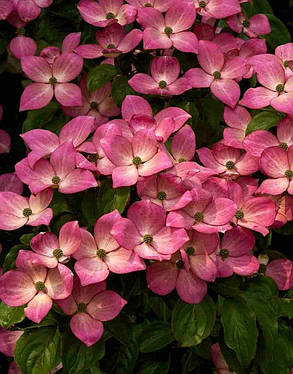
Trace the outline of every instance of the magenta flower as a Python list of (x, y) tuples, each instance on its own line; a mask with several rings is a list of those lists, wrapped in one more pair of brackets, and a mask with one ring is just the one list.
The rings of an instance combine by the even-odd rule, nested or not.
[(127, 249), (135, 251), (142, 258), (158, 260), (169, 260), (172, 254), (176, 252), (189, 239), (184, 229), (177, 229), (166, 227), (166, 214), (163, 208), (155, 204), (148, 200), (144, 200), (132, 204), (128, 211), (127, 218), (122, 218), (115, 223), (111, 232), (114, 237), (121, 246)]
[(183, 161), (185, 162), (178, 163), (174, 165), (174, 169), (170, 169), (169, 173), (173, 173), (181, 179), (181, 181), (188, 190), (195, 188), (201, 188), (201, 184), (205, 182), (208, 178), (216, 174), (214, 170), (206, 168), (195, 162), (191, 161)]
[(105, 27), (112, 24), (112, 23), (117, 22), (123, 26), (131, 23), (135, 20), (137, 11), (133, 6), (125, 4), (123, 6), (123, 0), (114, 0), (110, 1), (106, 0), (81, 0), (78, 4), (78, 9), (80, 13), (82, 18), (91, 25), (101, 27)]
[(116, 317), (127, 302), (114, 291), (106, 290), (106, 283), (102, 282), (82, 287), (76, 277), (74, 284), (72, 295), (63, 300), (58, 300), (57, 303), (66, 314), (72, 316), (70, 322), (70, 327), (74, 335), (89, 347), (98, 341), (102, 336), (104, 332), (103, 322), (112, 320)]
[(225, 18), (232, 15), (237, 14), (242, 10), (239, 5), (238, 0), (207, 0), (203, 1), (199, 0), (193, 0), (195, 6), (197, 11), (201, 16), (210, 18), (214, 18), (218, 19)]
[(52, 4), (53, 0), (17, 0), (19, 1), (14, 1), (14, 5), (17, 12), (19, 16), (22, 21), (27, 22), (31, 21), (35, 19), (40, 15), (42, 7), (43, 8), (49, 7)]
[[(222, 352), (221, 352), (219, 343), (216, 343), (211, 346), (211, 350), (212, 360), (217, 370), (217, 373), (220, 374), (238, 374), (235, 372), (233, 372), (229, 370), (229, 367), (223, 356)], [(242, 0), (241, 2), (246, 2)]]
[(239, 57), (235, 57), (225, 63), (224, 55), (220, 48), (215, 44), (209, 41), (200, 40), (199, 43), (198, 61), (202, 69), (198, 68), (190, 68), (185, 74), (185, 79), (186, 77), (193, 88), (210, 87), (212, 93), (220, 100), (231, 107), (235, 107), (240, 97), (240, 88), (235, 79), (241, 79), (243, 75), (247, 72), (249, 68), (246, 63), (246, 59)]
[(175, 210), (183, 208), (186, 205), (192, 200), (192, 196), (190, 191), (186, 191), (186, 189), (180, 179), (180, 178), (172, 174), (164, 173), (155, 176), (145, 177), (137, 182), (137, 192), (141, 199), (145, 200), (149, 200), (158, 205), (162, 207), (167, 211)]
[(13, 357), (16, 344), (17, 341), (23, 333), (24, 331), (19, 330), (15, 331), (10, 331), (0, 327), (0, 352), (7, 356)]
[(34, 169), (31, 169), (27, 158), (24, 159), (16, 164), (15, 167), (16, 172), (21, 181), (29, 185), (30, 190), (34, 193), (38, 193), (50, 187), (53, 188), (58, 188), (59, 192), (67, 194), (68, 193), (76, 193), (97, 186), (97, 181), (91, 172), (87, 170), (76, 169), (76, 153), (71, 141), (68, 141), (59, 146), (51, 155), (50, 161), (43, 159), (40, 160), (35, 164)]
[(13, 3), (11, 0), (0, 0), (0, 20), (5, 20), (10, 15), (14, 8), (14, 4)]
[(32, 38), (26, 37), (22, 35), (19, 35), (14, 38), (10, 41), (9, 48), (11, 52), (16, 58), (20, 59), (25, 56), (32, 56), (36, 53), (37, 47), (36, 43), (35, 42)]
[(15, 173), (6, 173), (1, 175), (0, 176), (0, 191), (8, 191), (13, 192), (17, 194), (21, 195), (23, 191), (23, 184), (20, 180)]
[(142, 31), (138, 29), (134, 29), (127, 33), (125, 31), (123, 27), (117, 23), (115, 23), (105, 28), (100, 30), (96, 34), (97, 44), (88, 44), (82, 45), (76, 48), (75, 52), (84, 58), (92, 59), (97, 58), (102, 56), (109, 57), (116, 57), (123, 53), (127, 53), (131, 51), (139, 44), (142, 39), (143, 35)]
[(72, 83), (67, 83), (74, 79), (80, 74), (83, 65), (83, 61), (81, 57), (72, 53), (66, 53), (57, 57), (53, 62), (52, 66), (47, 62), (45, 58), (36, 56), (26, 56), (21, 58), (21, 65), (22, 69), (28, 77), (35, 82), (26, 87), (21, 97), (20, 107), (20, 111), (38, 109), (47, 105), (52, 99), (54, 95), (59, 103), (64, 106), (77, 106), (82, 104), (82, 100), (80, 88), (76, 85)]
[(4, 130), (0, 129), (0, 154), (3, 153), (8, 153), (10, 152), (11, 142), (10, 135)]
[(251, 38), (255, 38), (261, 35), (269, 34), (271, 31), (270, 23), (266, 15), (262, 14), (256, 14), (248, 19), (242, 12), (241, 14), (228, 17), (226, 21), (229, 27), (238, 34), (243, 33), (247, 36)]
[(282, 259), (277, 259), (272, 261), (266, 266), (265, 275), (270, 277), (274, 279), (274, 280), (277, 284), (279, 290), (287, 290), (293, 287), (293, 264), (291, 260), (280, 258)]
[(83, 286), (105, 280), (108, 276), (110, 271), (117, 274), (123, 274), (141, 270), (145, 270), (145, 265), (143, 260), (135, 253), (131, 250), (121, 247), (111, 234), (112, 227), (121, 218), (119, 212), (116, 210), (99, 218), (95, 224), (94, 233), (94, 237), (87, 231), (83, 229), (81, 231), (81, 245), (77, 252), (75, 252), (73, 256), (77, 261), (75, 264), (75, 270)]
[(293, 54), (293, 43), (287, 43), (277, 47), (275, 50), (275, 56), (279, 58), (281, 61), (285, 69), (285, 74), (287, 79), (288, 78), (293, 75), (292, 69), (290, 69), (290, 63), (292, 68)]
[(175, 0), (127, 0), (127, 4), (128, 3), (133, 6), (138, 10), (141, 8), (146, 7), (152, 7), (160, 11), (161, 12), (165, 12), (177, 1)]
[(44, 266), (48, 268), (53, 268), (57, 267), (59, 263), (65, 263), (69, 261), (71, 256), (79, 247), (81, 243), (81, 238), (80, 229), (77, 221), (72, 221), (64, 224), (61, 228), (59, 234), (59, 239), (55, 234), (51, 232), (42, 232), (32, 238), (30, 245), (34, 252), (31, 252), (31, 255), (33, 263)]
[(27, 304), (24, 310), (26, 317), (38, 324), (47, 314), (51, 308), (54, 300), (63, 299), (69, 296), (72, 290), (73, 282), (73, 273), (65, 265), (59, 264), (56, 268), (47, 270), (45, 267), (33, 264), (30, 251), (20, 250), (16, 263), (18, 269), (9, 271), (0, 277), (0, 298), (9, 306), (19, 306)]
[(273, 195), (277, 195), (282, 193), (287, 190), (289, 194), (293, 195), (293, 146), (290, 146), (287, 151), (282, 148), (278, 146), (276, 147), (271, 147), (264, 150), (261, 156), (260, 161), (260, 168), (263, 173), (270, 178), (264, 180), (261, 185), (257, 191), (259, 193), (264, 193)]
[(139, 73), (134, 75), (128, 82), (131, 87), (136, 91), (140, 93), (147, 94), (151, 94), (165, 96), (179, 95), (188, 90), (192, 88), (191, 87), (186, 78), (178, 78), (180, 71), (180, 66), (178, 61), (175, 57), (165, 56), (155, 57), (152, 62), (151, 67), (151, 76), (143, 73)]
[(249, 108), (254, 109), (262, 108), (269, 105), (278, 111), (293, 115), (293, 78), (292, 76), (286, 79), (284, 68), (280, 62), (280, 60), (273, 55), (264, 54), (262, 55), (258, 55), (250, 58), (249, 62), (253, 67), (257, 75), (258, 82), (263, 85), (263, 87), (251, 88), (246, 91), (240, 102), (240, 104)]
[(78, 106), (62, 107), (64, 113), (72, 117), (83, 116), (90, 116), (95, 118), (93, 129), (98, 126), (109, 121), (109, 117), (114, 117), (120, 115), (120, 109), (115, 103), (111, 96), (111, 83), (108, 83), (104, 86), (92, 92), (88, 92), (86, 85), (87, 77), (85, 74), (80, 81), (80, 86), (82, 94), (82, 106)]
[(169, 156), (164, 152), (159, 150), (157, 142), (151, 132), (142, 130), (137, 132), (130, 141), (122, 136), (115, 135), (113, 136), (107, 136), (100, 141), (102, 147), (106, 155), (112, 163), (116, 166), (112, 172), (113, 186), (115, 188), (122, 186), (130, 186), (136, 184), (139, 176), (149, 176), (157, 173), (165, 169), (172, 167), (172, 162)]
[[(191, 2), (175, 2), (167, 11), (164, 17), (160, 11), (151, 7), (140, 8), (138, 12), (138, 21), (144, 29), (143, 35), (144, 49), (168, 49), (173, 46), (177, 49), (183, 52), (197, 53), (198, 47), (198, 41), (196, 35), (188, 30), (194, 23), (196, 16), (196, 12), (194, 6)], [(179, 13), (181, 17), (177, 17)]]
[(245, 137), (247, 127), (251, 120), (251, 115), (246, 109), (238, 105), (233, 109), (225, 105), (224, 114), (224, 119), (229, 128), (225, 128), (223, 133), (224, 143), (227, 146), (242, 149), (244, 148), (243, 141)]
[(21, 227), (26, 224), (32, 226), (47, 225), (48, 226), (53, 216), (52, 208), (48, 208), (53, 196), (52, 190), (48, 189), (36, 195), (31, 195), (29, 199), (12, 192), (0, 192), (0, 229), (5, 230), (14, 230)]
[(192, 160), (195, 154), (196, 143), (196, 139), (193, 129), (188, 125), (183, 126), (174, 136), (171, 141), (171, 153), (176, 163), (179, 163)]

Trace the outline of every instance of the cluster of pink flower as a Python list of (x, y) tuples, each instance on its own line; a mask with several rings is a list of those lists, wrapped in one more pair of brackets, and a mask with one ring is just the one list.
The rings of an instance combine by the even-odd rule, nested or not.
[[(99, 175), (112, 177), (114, 188), (135, 185), (140, 200), (129, 206), (126, 219), (116, 210), (99, 218), (94, 226), (94, 236), (75, 221), (62, 226), (58, 238), (50, 232), (40, 232), (31, 242), (32, 251), (21, 250), (16, 261), (17, 269), (6, 272), (0, 279), (0, 297), (8, 306), (26, 305), (25, 314), (32, 321), (39, 322), (45, 317), (55, 301), (71, 319), (70, 325), (74, 334), (89, 346), (103, 335), (103, 322), (114, 318), (126, 303), (117, 293), (105, 290), (105, 280), (110, 272), (122, 274), (146, 269), (148, 288), (160, 295), (165, 295), (176, 289), (181, 299), (188, 303), (199, 303), (207, 293), (207, 282), (214, 282), (217, 277), (230, 277), (233, 273), (250, 277), (258, 271), (261, 263), (263, 273), (274, 278), (282, 291), (293, 286), (293, 263), (285, 259), (269, 260), (264, 256), (257, 258), (252, 254), (255, 243), (253, 230), (267, 236), (270, 228), (280, 227), (293, 219), (293, 118), (293, 43), (277, 47), (274, 55), (266, 53), (266, 42), (257, 36), (271, 32), (266, 15), (255, 15), (248, 19), (243, 14), (238, 0), (179, 1), (175, 0), (128, 0), (126, 5), (122, 0), (80, 0), (78, 8), (84, 21), (101, 28), (97, 33), (97, 44), (80, 45), (80, 33), (71, 34), (63, 41), (62, 50), (48, 46), (37, 56), (34, 42), (22, 36), (10, 43), (11, 52), (20, 59), (22, 70), (33, 82), (26, 87), (21, 98), (20, 110), (38, 109), (47, 105), (55, 96), (65, 113), (75, 118), (65, 125), (58, 136), (48, 130), (36, 129), (23, 133), (22, 137), (30, 151), (25, 159), (15, 165), (16, 174), (4, 175), (0, 195), (0, 229), (14, 230), (24, 225), (50, 225), (52, 210), (49, 206), (55, 189), (66, 195), (97, 187)], [(203, 147), (197, 150), (194, 130), (185, 122), (192, 116), (178, 107), (167, 107), (154, 115), (149, 102), (137, 95), (126, 95), (121, 108), (122, 118), (109, 120), (121, 113), (110, 96), (111, 83), (93, 92), (87, 92), (87, 75), (83, 76), (79, 86), (71, 82), (82, 72), (84, 58), (106, 57), (104, 63), (113, 64), (113, 58), (136, 48), (142, 39), (144, 50), (166, 50), (153, 58), (150, 69), (151, 75), (135, 72), (128, 83), (138, 93), (166, 96), (179, 95), (192, 88), (208, 88), (225, 105), (224, 118), (227, 125), (223, 138), (210, 149)], [(287, 116), (278, 123), (277, 136), (265, 130), (254, 131), (246, 137), (246, 129), (252, 117), (246, 108), (260, 109), (270, 105)], [(174, 49), (194, 54), (201, 68), (191, 68), (182, 77), (179, 61), (172, 54)], [(240, 101), (240, 80), (252, 77), (254, 73), (262, 87), (248, 89)], [(246, 40), (214, 28), (216, 19), (226, 18), (227, 25), (236, 33), (242, 33), (251, 39)], [(143, 30), (133, 29), (127, 34), (123, 27), (137, 20)], [(29, 199), (22, 196), (22, 182), (28, 186), (32, 194)], [(72, 257), (75, 261), (74, 268), (77, 278), (65, 264)], [(0, 150), (9, 151), (9, 141), (3, 136)], [(29, 0), (40, 7), (48, 6), (50, 1)], [(251, 176), (258, 170), (264, 175), (262, 182)], [(191, 30), (197, 14), (201, 16), (201, 22)], [(10, 1), (0, 0), (0, 16), (4, 18), (1, 5)], [(22, 1), (18, 0), (15, 6), (19, 14)], [(195, 151), (202, 165), (194, 161)]]

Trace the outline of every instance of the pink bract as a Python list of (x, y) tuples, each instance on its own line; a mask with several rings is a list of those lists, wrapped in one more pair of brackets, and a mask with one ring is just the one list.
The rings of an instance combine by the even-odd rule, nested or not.
[(8, 153), (10, 152), (11, 142), (10, 135), (5, 131), (1, 129), (0, 130), (0, 154), (3, 153)]
[(277, 259), (272, 261), (268, 264), (266, 268), (265, 275), (270, 277), (274, 279), (278, 286), (279, 290), (287, 290), (293, 287), (293, 265), (292, 261), (285, 259)]
[(13, 192), (17, 194), (21, 195), (23, 191), (23, 184), (20, 180), (15, 173), (6, 173), (1, 175), (0, 176), (0, 191), (8, 191)]

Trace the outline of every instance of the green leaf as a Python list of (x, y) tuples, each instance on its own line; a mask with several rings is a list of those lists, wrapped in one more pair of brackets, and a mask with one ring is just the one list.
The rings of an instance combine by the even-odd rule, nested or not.
[(137, 374), (165, 374), (169, 373), (170, 363), (170, 356), (168, 360), (169, 361), (161, 362), (150, 362), (148, 361), (144, 362)]
[(93, 368), (98, 367), (98, 362), (104, 357), (105, 353), (105, 345), (102, 339), (90, 347), (88, 347), (74, 336), (69, 330), (62, 337), (62, 360), (64, 372), (67, 374), (80, 374), (84, 371)]
[(98, 193), (96, 189), (90, 189), (86, 191), (85, 190), (83, 197), (81, 206), (83, 215), (86, 219), (89, 225), (92, 226), (94, 225), (99, 216), (98, 207), (97, 203)]
[(174, 339), (169, 323), (157, 321), (159, 322), (153, 322), (142, 331), (139, 341), (139, 347), (140, 351), (146, 353), (155, 351), (159, 350), (164, 347), (171, 343)]
[(20, 249), (23, 249), (23, 244), (19, 244), (21, 245), (16, 245), (11, 248), (5, 258), (3, 265), (3, 273), (7, 272), (9, 270), (14, 269), (16, 265), (15, 264), (18, 253)]
[(39, 328), (27, 331), (18, 339), (14, 353), (16, 362), (21, 370), (22, 374), (48, 374), (49, 371), (57, 366), (60, 362), (60, 334), (58, 329), (50, 328)]
[(279, 308), (279, 317), (287, 317), (292, 320), (293, 316), (293, 299), (291, 298), (279, 298), (281, 299), (276, 299), (278, 300)]
[(171, 314), (170, 310), (167, 305), (164, 301), (162, 297), (154, 296), (149, 296), (148, 299), (148, 303), (150, 307), (160, 320), (167, 321), (169, 318)]
[(280, 121), (283, 117), (283, 115), (277, 112), (260, 112), (254, 116), (248, 125), (246, 131), (246, 136), (252, 132), (256, 130), (268, 130), (274, 126), (276, 126)]
[(30, 243), (32, 239), (34, 236), (34, 234), (32, 233), (27, 233), (29, 234), (24, 234), (19, 238), (21, 239), (19, 239), (21, 243), (28, 247), (30, 247)]
[(115, 66), (107, 64), (101, 64), (97, 66), (96, 65), (93, 69), (92, 68), (88, 74), (87, 83), (87, 88), (90, 92), (94, 91), (99, 88), (103, 87), (103, 86), (114, 78), (117, 73)]
[(21, 322), (25, 319), (24, 308), (23, 306), (17, 307), (10, 307), (5, 304), (5, 303), (1, 302), (0, 305), (0, 325), (6, 329), (17, 323)]
[(268, 18), (271, 27), (271, 31), (269, 34), (265, 35), (264, 36), (268, 44), (271, 49), (275, 49), (277, 46), (291, 42), (291, 37), (289, 32), (287, 28), (278, 18), (271, 14), (265, 14)]
[(219, 342), (221, 352), (223, 355), (229, 367), (229, 370), (234, 371), (238, 374), (246, 374), (245, 370), (241, 366), (238, 360), (234, 351), (228, 347), (227, 346), (221, 338)]
[(288, 236), (286, 235), (293, 235), (293, 221), (289, 221), (291, 222), (288, 222), (283, 226), (279, 228), (274, 228), (274, 231), (278, 233), (279, 234)]
[(269, 0), (253, 0), (253, 6), (255, 13), (253, 14), (262, 13), (273, 13), (273, 11), (268, 1)]
[(180, 301), (176, 304), (172, 314), (172, 328), (174, 336), (182, 347), (194, 346), (201, 343), (206, 338), (209, 336), (214, 326), (216, 315), (216, 308), (214, 303), (210, 296), (206, 296), (201, 303), (193, 305)]
[(126, 345), (121, 346), (119, 351), (117, 363), (117, 369), (115, 373), (116, 374), (132, 374), (135, 368), (136, 362), (138, 358), (139, 352), (139, 350), (136, 342), (128, 346), (124, 346)]
[(104, 323), (105, 328), (113, 335), (113, 337), (121, 343), (125, 345), (130, 345), (133, 341), (133, 331), (132, 326), (128, 318), (120, 315), (121, 316), (119, 316), (113, 320)]
[(59, 104), (54, 102), (52, 102), (45, 107), (37, 110), (29, 111), (27, 115), (26, 119), (23, 124), (22, 131), (22, 132), (26, 132), (33, 129), (42, 128), (47, 124), (52, 121), (56, 113), (59, 109)]
[(130, 187), (121, 187), (114, 189), (112, 187), (112, 183), (111, 179), (105, 179), (101, 184), (98, 195), (98, 217), (99, 217), (116, 209), (122, 214), (129, 200), (130, 196)]
[(227, 296), (236, 296), (239, 294), (242, 283), (241, 278), (238, 276), (234, 274), (234, 275), (228, 278), (217, 278), (215, 282), (212, 285), (213, 289), (222, 296), (226, 297)]
[(113, 99), (118, 106), (120, 106), (127, 95), (134, 95), (135, 91), (128, 85), (128, 78), (125, 76), (117, 76), (113, 81), (111, 91), (111, 95)]
[(221, 319), (224, 329), (224, 340), (228, 347), (234, 350), (239, 361), (242, 366), (247, 367), (255, 355), (258, 333), (256, 322), (256, 316), (247, 305), (245, 302), (238, 298), (225, 299), (223, 305), (223, 311)]

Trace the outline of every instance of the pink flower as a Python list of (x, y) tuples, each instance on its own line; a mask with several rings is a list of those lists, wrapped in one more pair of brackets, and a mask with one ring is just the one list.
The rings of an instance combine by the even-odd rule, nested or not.
[(93, 128), (98, 126), (109, 121), (109, 117), (114, 117), (120, 115), (120, 108), (118, 108), (111, 96), (111, 83), (108, 83), (104, 86), (92, 92), (88, 92), (86, 85), (87, 80), (87, 76), (85, 74), (80, 81), (80, 86), (82, 94), (82, 106), (62, 107), (63, 111), (68, 115), (72, 117), (83, 116), (90, 116), (95, 118), (95, 122)]
[(278, 111), (286, 113), (290, 115), (293, 114), (292, 104), (293, 102), (293, 78), (292, 76), (286, 79), (284, 69), (279, 60), (275, 56), (267, 54), (259, 55), (250, 58), (249, 62), (253, 67), (257, 75), (258, 80), (264, 87), (251, 88), (246, 91), (240, 102), (240, 104), (249, 108), (254, 109), (262, 108), (269, 105)]
[(53, 216), (52, 208), (48, 208), (53, 196), (52, 190), (47, 189), (36, 195), (31, 195), (29, 199), (12, 192), (0, 192), (0, 229), (5, 230), (14, 230), (26, 224), (32, 226), (47, 225), (48, 226)]
[(14, 355), (15, 346), (17, 341), (23, 333), (24, 331), (19, 330), (15, 331), (10, 331), (0, 327), (0, 352), (7, 356), (13, 357)]
[(128, 211), (127, 218), (122, 218), (115, 223), (111, 232), (114, 237), (120, 245), (127, 249), (135, 251), (142, 258), (158, 260), (160, 261), (164, 259), (169, 260), (173, 254), (189, 239), (184, 229), (177, 229), (166, 227), (166, 214), (163, 208), (155, 204), (148, 200), (144, 200), (132, 204)]
[(228, 277), (235, 273), (244, 276), (250, 276), (258, 271), (259, 265), (258, 259), (251, 254), (255, 243), (255, 237), (249, 230), (238, 227), (234, 227), (233, 229), (225, 233), (217, 250), (214, 256), (217, 266), (217, 277)]
[(224, 114), (224, 119), (229, 128), (225, 128), (223, 133), (224, 143), (226, 146), (243, 149), (243, 141), (245, 137), (247, 127), (251, 120), (251, 115), (246, 109), (238, 105), (233, 109), (225, 105)]
[(276, 204), (277, 213), (275, 219), (275, 220), (272, 226), (274, 228), (279, 228), (283, 226), (288, 222), (292, 221), (293, 219), (293, 196), (286, 195), (282, 196), (271, 196), (271, 198)]
[(83, 65), (83, 61), (81, 57), (72, 53), (66, 53), (57, 57), (51, 66), (43, 57), (33, 56), (26, 56), (21, 58), (21, 65), (22, 69), (28, 77), (35, 82), (26, 87), (21, 97), (20, 107), (20, 111), (38, 109), (47, 105), (52, 99), (54, 95), (59, 103), (64, 106), (77, 106), (82, 104), (82, 100), (80, 88), (76, 85), (72, 83), (67, 83), (74, 79), (80, 74)]
[(177, 1), (175, 0), (127, 0), (127, 4), (128, 3), (135, 7), (137, 10), (144, 7), (152, 7), (159, 10), (161, 12), (165, 12)]
[(274, 279), (278, 286), (279, 290), (287, 290), (293, 287), (293, 264), (291, 260), (281, 258), (272, 261), (266, 266), (265, 275), (270, 277)]
[(5, 20), (10, 14), (13, 11), (14, 7), (14, 6), (11, 0), (0, 0), (0, 20)]
[(192, 200), (192, 196), (190, 191), (186, 191), (186, 189), (180, 179), (180, 178), (174, 175), (165, 173), (155, 176), (145, 177), (137, 182), (137, 192), (141, 199), (146, 200), (150, 200), (154, 203), (162, 207), (167, 211), (181, 209), (186, 205)]
[(159, 151), (157, 142), (151, 132), (142, 130), (136, 133), (133, 137), (131, 141), (121, 136), (116, 135), (103, 138), (100, 142), (103, 149), (106, 155), (112, 163), (116, 166), (112, 172), (113, 186), (115, 188), (122, 186), (127, 186), (134, 185), (137, 181), (139, 176), (149, 176), (157, 173), (165, 169), (172, 167), (172, 162), (169, 156), (165, 152)]
[(195, 154), (196, 143), (196, 139), (193, 129), (188, 125), (183, 126), (174, 136), (171, 141), (171, 153), (176, 163), (179, 163), (192, 160)]
[(273, 195), (277, 195), (282, 193), (287, 190), (289, 194), (293, 195), (293, 146), (290, 146), (287, 151), (282, 148), (278, 147), (271, 147), (264, 150), (261, 156), (260, 161), (260, 168), (263, 173), (270, 178), (264, 180), (261, 185), (257, 191), (259, 193), (265, 193)]
[(234, 31), (239, 34), (242, 32), (249, 37), (252, 38), (258, 37), (259, 35), (263, 35), (271, 33), (271, 29), (269, 21), (266, 15), (262, 14), (256, 14), (248, 19), (246, 17), (242, 12), (241, 14), (228, 17), (226, 21), (229, 27)]
[(280, 121), (277, 127), (277, 137), (270, 132), (265, 130), (260, 130), (254, 131), (245, 138), (243, 145), (246, 151), (252, 155), (256, 157), (261, 157), (262, 152), (267, 148), (271, 147), (278, 146), (286, 150), (293, 144), (293, 120), (287, 117)]
[[(235, 372), (231, 372), (229, 369), (229, 367), (223, 356), (221, 352), (219, 343), (216, 343), (211, 346), (211, 348), (212, 360), (217, 370), (217, 373), (220, 374), (238, 374)], [(244, 2), (246, 1), (242, 1), (240, 2)]]
[(111, 272), (119, 274), (123, 274), (141, 270), (145, 270), (145, 265), (142, 259), (137, 254), (130, 250), (121, 247), (111, 234), (112, 227), (121, 218), (119, 212), (116, 210), (108, 214), (104, 215), (97, 220), (94, 230), (94, 237), (87, 231), (83, 229), (81, 231), (81, 245), (77, 252), (75, 252), (73, 256), (77, 261), (75, 264), (75, 270), (83, 286), (105, 280)]
[(151, 67), (151, 78), (149, 75), (142, 73), (135, 74), (128, 82), (131, 87), (136, 91), (140, 93), (157, 95), (166, 96), (179, 95), (188, 90), (192, 88), (191, 87), (186, 78), (178, 78), (180, 71), (180, 66), (178, 61), (175, 57), (165, 56), (155, 57), (152, 62)]
[(11, 141), (10, 136), (7, 132), (1, 129), (0, 130), (0, 154), (3, 153), (9, 153), (11, 145)]
[(9, 48), (11, 52), (16, 58), (20, 59), (25, 56), (31, 56), (35, 54), (37, 49), (37, 46), (35, 42), (32, 38), (26, 37), (22, 35), (19, 35), (14, 38), (10, 41)]
[(293, 43), (287, 43), (277, 47), (275, 50), (275, 54), (281, 61), (285, 69), (285, 74), (287, 79), (288, 78), (293, 75), (292, 69), (290, 69), (290, 61), (292, 65), (293, 57)]
[(210, 193), (202, 189), (196, 190), (192, 190), (193, 197), (193, 201), (180, 210), (170, 212), (167, 218), (167, 226), (180, 228), (184, 228), (188, 230), (192, 229), (204, 233), (208, 233), (224, 232), (232, 228), (229, 223), (236, 213), (237, 207), (235, 203), (231, 200), (226, 198), (219, 198), (213, 199)]
[(123, 0), (113, 0), (109, 2), (108, 0), (81, 0), (78, 4), (78, 9), (80, 13), (82, 18), (91, 25), (100, 27), (104, 27), (116, 22), (123, 26), (131, 23), (135, 20), (136, 14), (136, 10), (133, 6), (125, 4), (123, 6)]
[(0, 176), (0, 191), (8, 191), (13, 192), (17, 194), (21, 195), (23, 191), (23, 184), (20, 180), (15, 173), (6, 173), (1, 175)]
[(199, 0), (193, 0), (195, 6), (197, 11), (201, 16), (210, 18), (214, 18), (218, 19), (225, 18), (232, 15), (237, 14), (241, 11), (241, 9), (237, 0), (207, 0), (203, 1)]
[(73, 282), (73, 273), (65, 265), (59, 264), (56, 268), (48, 270), (45, 267), (33, 264), (30, 251), (20, 250), (16, 263), (18, 269), (9, 271), (0, 277), (0, 297), (8, 306), (19, 306), (27, 304), (24, 310), (26, 317), (38, 324), (47, 314), (51, 308), (53, 303), (52, 300), (63, 299), (69, 296), (72, 290)]
[[(198, 45), (198, 41), (196, 35), (188, 30), (194, 23), (196, 16), (196, 12), (192, 2), (175, 2), (167, 11), (164, 17), (159, 10), (149, 7), (140, 8), (138, 12), (138, 21), (144, 29), (143, 35), (144, 49), (168, 49), (173, 46), (177, 49), (183, 52), (197, 53)], [(181, 17), (177, 17), (179, 13)]]
[(58, 304), (66, 314), (72, 316), (69, 324), (74, 335), (89, 347), (98, 341), (102, 337), (104, 330), (102, 322), (111, 320), (116, 317), (127, 302), (115, 292), (107, 290), (105, 282), (102, 282), (82, 287), (77, 279), (75, 279), (72, 295), (63, 300), (57, 300)]
[(97, 186), (97, 182), (92, 173), (87, 170), (76, 169), (76, 153), (71, 141), (68, 141), (59, 146), (51, 155), (50, 160), (42, 159), (35, 164), (34, 169), (31, 169), (27, 157), (15, 165), (15, 169), (18, 177), (25, 183), (29, 185), (30, 190), (34, 193), (38, 193), (47, 188), (58, 188), (59, 192), (64, 193), (76, 193)]
[(53, 0), (19, 0), (15, 2), (14, 2), (16, 10), (19, 16), (22, 21), (27, 22), (31, 21), (35, 19), (40, 15), (42, 7), (43, 8), (49, 7), (52, 4)]
[(8, 374), (21, 374), (21, 372), (17, 365), (15, 360), (14, 360), (10, 363), (9, 368)]
[(87, 44), (79, 46), (75, 50), (81, 57), (91, 59), (97, 58), (102, 56), (109, 57), (116, 57), (123, 53), (127, 53), (131, 51), (139, 44), (142, 39), (143, 35), (142, 31), (138, 29), (133, 29), (127, 34), (122, 26), (117, 23), (115, 23), (105, 28), (100, 30), (96, 34), (97, 44)]
[(210, 87), (212, 93), (220, 100), (231, 107), (235, 107), (240, 97), (240, 88), (238, 84), (235, 80), (241, 78), (249, 69), (244, 58), (240, 57), (235, 57), (225, 63), (224, 55), (220, 48), (215, 44), (209, 41), (200, 40), (199, 43), (198, 61), (202, 69), (196, 68), (189, 69), (185, 74), (185, 78), (187, 78), (192, 87), (197, 88), (206, 87)]
[(30, 245), (33, 251), (35, 251), (31, 253), (33, 263), (44, 266), (50, 268), (55, 268), (60, 263), (65, 263), (69, 261), (72, 254), (77, 251), (80, 246), (81, 242), (81, 238), (80, 229), (77, 221), (72, 221), (64, 224), (61, 228), (59, 234), (59, 239), (55, 234), (51, 232), (41, 232), (32, 238)]

